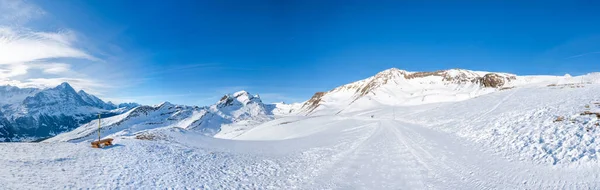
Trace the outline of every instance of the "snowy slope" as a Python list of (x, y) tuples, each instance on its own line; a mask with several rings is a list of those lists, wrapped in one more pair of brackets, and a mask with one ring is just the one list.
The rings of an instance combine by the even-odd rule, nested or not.
[(100, 108), (109, 110), (118, 108), (117, 107), (117, 106), (110, 102), (105, 102), (100, 99), (97, 97), (87, 93), (85, 91), (81, 90), (77, 92), (79, 94), (83, 101), (84, 101), (90, 105)]
[[(600, 74), (594, 73), (578, 77), (564, 76), (514, 76), (502, 73), (492, 77), (484, 72), (456, 71), (409, 79), (396, 77), (414, 76), (415, 72), (407, 72), (401, 75), (393, 70), (387, 83), (382, 78), (355, 83), (320, 95), (317, 106), (310, 115), (289, 113), (302, 105), (264, 105), (258, 97), (242, 91), (224, 96), (214, 105), (207, 107), (182, 106), (165, 103), (155, 106), (144, 106), (102, 121), (103, 134), (111, 134), (117, 145), (103, 149), (90, 149), (88, 140), (94, 139), (97, 123), (91, 122), (73, 131), (38, 144), (26, 143), (0, 144), (0, 152), (11, 152), (0, 157), (0, 182), (5, 189), (116, 188), (157, 189), (165, 188), (238, 189), (600, 189), (598, 165), (600, 155), (600, 115)], [(439, 94), (481, 93), (462, 100), (422, 101), (414, 104), (406, 99), (386, 99), (387, 95), (402, 98), (409, 92), (424, 95), (408, 85), (428, 85)], [(201, 123), (209, 122), (220, 128), (214, 139), (208, 136)], [(503, 83), (490, 88), (485, 85), (498, 84), (498, 75)], [(356, 96), (364, 87), (366, 94)], [(275, 117), (274, 112), (289, 114)]]
[(409, 106), (389, 106), (383, 105), (376, 108), (368, 108), (358, 111), (337, 114), (337, 117), (325, 116), (306, 116), (288, 117), (262, 124), (234, 138), (241, 140), (281, 140), (306, 136), (323, 130), (323, 125), (313, 125), (309, 123), (327, 123), (327, 121), (342, 121), (354, 118), (369, 118), (373, 120), (390, 119), (408, 124), (415, 125), (448, 133), (489, 148), (492, 153), (499, 153), (512, 160), (518, 160), (542, 164), (588, 164), (600, 161), (600, 144), (597, 138), (600, 134), (600, 75), (585, 75), (582, 83), (580, 78), (569, 79), (562, 84), (538, 85), (534, 84), (501, 91), (458, 102), (454, 102)]
[(132, 107), (126, 107), (117, 109), (112, 103), (106, 103), (98, 98), (83, 91), (76, 92), (68, 83), (63, 83), (54, 88), (42, 89), (26, 88), (22, 89), (15, 87), (5, 86), (0, 89), (0, 96), (4, 99), (0, 109), (0, 141), (32, 141), (53, 136), (60, 133), (71, 130), (77, 127), (81, 124), (91, 121), (98, 113), (102, 113), (106, 116), (113, 116), (128, 111)]
[(279, 103), (266, 104), (267, 108), (273, 115), (278, 116), (284, 116), (293, 115), (300, 110), (300, 109), (304, 103), (305, 102), (299, 103), (294, 103), (288, 104), (284, 102), (277, 102)]
[[(109, 118), (101, 121), (101, 129), (103, 134), (110, 137), (123, 136), (132, 136), (147, 130), (162, 128), (178, 128), (196, 131), (209, 136), (213, 136), (219, 132), (226, 133), (234, 131), (238, 131), (240, 127), (246, 128), (254, 126), (266, 121), (273, 119), (273, 115), (269, 111), (268, 106), (262, 103), (260, 97), (256, 95), (252, 95), (245, 91), (240, 91), (235, 93), (225, 95), (215, 104), (208, 107), (204, 107), (177, 105), (167, 102), (154, 106), (141, 106), (121, 115)], [(94, 120), (70, 132), (61, 134), (53, 138), (47, 140), (44, 142), (60, 142), (65, 141), (74, 142), (78, 142), (97, 138), (98, 120)]]
[[(177, 105), (170, 104), (168, 101), (155, 106), (139, 106), (123, 114), (100, 120), (101, 132), (105, 134), (120, 135), (130, 135), (137, 132), (145, 130), (169, 126), (188, 127), (193, 122), (184, 122), (189, 118), (199, 118), (207, 112), (198, 107), (194, 107)], [(69, 132), (60, 134), (45, 141), (46, 142), (68, 141), (75, 142), (97, 138), (98, 123), (98, 119), (96, 119), (79, 127)], [(185, 123), (188, 125), (181, 125), (181, 123)]]
[[(122, 116), (126, 121), (120, 121), (116, 124), (102, 124), (108, 130), (104, 133), (110, 136), (119, 135), (134, 135), (138, 132), (156, 128), (171, 127), (200, 130), (206, 135), (228, 139), (235, 138), (258, 125), (276, 118), (300, 115), (331, 115), (347, 113), (391, 105), (405, 106), (441, 102), (452, 102), (466, 100), (486, 94), (532, 84), (541, 85), (559, 84), (573, 82), (582, 78), (566, 76), (519, 76), (503, 73), (495, 73), (457, 69), (431, 72), (409, 72), (393, 68), (383, 71), (372, 77), (336, 88), (328, 92), (316, 93), (314, 97), (304, 103), (287, 104), (283, 103), (263, 104), (258, 95), (252, 95), (245, 91), (225, 95), (216, 104), (202, 108), (194, 108), (190, 106), (181, 106), (169, 105), (178, 111), (163, 111), (155, 107), (148, 107), (139, 109), (151, 110), (152, 114), (145, 114), (144, 117), (134, 116)], [(98, 121), (92, 121), (76, 131), (48, 141), (73, 141), (74, 139), (87, 140), (92, 139)], [(170, 118), (174, 113), (178, 118)]]
[(58, 115), (62, 114), (67, 115), (83, 114), (88, 113), (98, 113), (103, 109), (87, 102), (67, 83), (63, 83), (56, 87), (43, 90), (33, 96), (25, 98), (23, 102), (23, 106), (18, 109), (24, 110), (21, 113), (33, 114), (38, 115), (42, 114), (51, 115)]
[[(598, 146), (596, 137), (600, 135), (600, 130), (593, 128), (598, 119), (593, 116), (581, 113), (600, 111), (600, 80), (589, 80), (582, 83), (554, 85), (528, 85), (479, 96), (465, 101), (406, 106), (383, 106), (333, 115), (311, 116), (290, 116), (268, 121), (236, 136), (233, 140), (210, 138), (199, 132), (177, 128), (157, 128), (146, 132), (154, 135), (154, 141), (136, 139), (128, 136), (117, 136), (113, 147), (102, 149), (90, 149), (89, 142), (75, 143), (22, 143), (0, 144), (0, 152), (12, 152), (0, 155), (0, 182), (6, 189), (101, 188), (130, 188), (153, 189), (161, 188), (244, 189), (596, 189), (600, 188), (598, 172)], [(564, 116), (566, 120), (554, 122), (558, 116)]]
[(299, 109), (298, 113), (308, 115), (329, 115), (377, 107), (383, 105), (418, 105), (431, 103), (460, 101), (518, 86), (533, 84), (543, 85), (560, 83), (582, 77), (558, 76), (517, 76), (512, 74), (454, 69), (430, 72), (411, 72), (393, 68), (378, 73), (372, 77), (341, 86), (327, 92), (318, 92)]

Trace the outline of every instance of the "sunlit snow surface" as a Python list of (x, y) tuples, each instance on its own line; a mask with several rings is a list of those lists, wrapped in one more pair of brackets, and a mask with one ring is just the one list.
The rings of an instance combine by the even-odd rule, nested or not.
[[(165, 188), (235, 189), (596, 189), (600, 188), (600, 149), (598, 119), (595, 115), (580, 115), (585, 112), (600, 112), (600, 84), (586, 84), (542, 85), (525, 85), (480, 96), (463, 101), (409, 106), (366, 106), (362, 109), (348, 110), (337, 115), (287, 116), (249, 127), (230, 127), (241, 130), (217, 135), (221, 139), (208, 137), (196, 132), (174, 128), (159, 128), (148, 131), (160, 137), (157, 141), (138, 140), (130, 136), (116, 136), (115, 146), (103, 149), (91, 149), (88, 141), (77, 143), (20, 143), (0, 144), (0, 183), (4, 189), (118, 188), (154, 189)], [(560, 116), (564, 117), (563, 121), (554, 122)]]

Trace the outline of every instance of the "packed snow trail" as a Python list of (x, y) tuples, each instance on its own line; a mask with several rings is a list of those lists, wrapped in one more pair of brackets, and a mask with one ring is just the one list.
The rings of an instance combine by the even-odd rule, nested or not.
[[(355, 149), (344, 155), (344, 159), (331, 167), (330, 171), (322, 174), (317, 184), (321, 187), (339, 189), (345, 189), (359, 187), (367, 189), (393, 189), (397, 188), (408, 189), (456, 189), (463, 188), (473, 189), (492, 188), (501, 181), (492, 181), (502, 176), (487, 173), (483, 175), (474, 175), (478, 168), (453, 157), (447, 154), (467, 155), (474, 154), (474, 149), (467, 152), (449, 152), (447, 146), (457, 146), (451, 148), (455, 150), (463, 147), (452, 139), (444, 138), (444, 134), (432, 135), (437, 139), (427, 139), (418, 132), (437, 133), (421, 127), (392, 120), (379, 120), (373, 133)], [(504, 181), (503, 187), (518, 188), (519, 184), (511, 184)], [(445, 147), (437, 147), (443, 145)]]
[(318, 178), (315, 189), (323, 188), (344, 189), (352, 188), (377, 189), (496, 189), (551, 189), (555, 188), (568, 189), (595, 189), (599, 188), (598, 173), (591, 168), (560, 168), (533, 166), (527, 163), (510, 162), (497, 156), (487, 154), (481, 150), (475, 149), (477, 146), (453, 137), (449, 134), (438, 132), (412, 124), (405, 123), (393, 120), (382, 120), (377, 122), (376, 128), (366, 140), (344, 155), (344, 159), (330, 166), (329, 171), (322, 173)]
[(361, 187), (371, 189), (391, 189), (399, 187), (403, 187), (413, 189), (423, 189), (426, 185), (423, 180), (427, 173), (427, 166), (411, 153), (406, 145), (398, 141), (395, 131), (389, 126), (377, 122), (373, 133), (357, 147), (348, 153), (340, 162), (333, 164), (328, 172), (322, 174), (317, 184), (324, 184), (326, 188), (347, 189), (355, 187)]
[(161, 131), (167, 138), (157, 141), (150, 141), (121, 138), (115, 140), (116, 146), (104, 149), (91, 149), (88, 143), (22, 143), (0, 144), (0, 182), (4, 189), (113, 188), (138, 188), (147, 189), (166, 188), (239, 189), (581, 189), (598, 189), (598, 168), (565, 168), (534, 165), (524, 162), (513, 162), (497, 155), (490, 154), (482, 147), (448, 133), (436, 131), (422, 126), (384, 118), (326, 116), (301, 119), (284, 125), (276, 125), (255, 129), (262, 134), (269, 130), (275, 133), (284, 126), (290, 130), (304, 130), (305, 137), (297, 137), (284, 140), (258, 141), (227, 140), (205, 137), (197, 133), (181, 130), (169, 130)]

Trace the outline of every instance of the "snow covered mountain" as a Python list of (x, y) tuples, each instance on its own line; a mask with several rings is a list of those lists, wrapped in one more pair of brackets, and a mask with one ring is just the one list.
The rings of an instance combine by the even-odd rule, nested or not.
[[(101, 127), (102, 133), (111, 136), (126, 136), (135, 135), (141, 132), (154, 129), (167, 128), (178, 128), (196, 131), (208, 136), (212, 136), (222, 131), (224, 126), (235, 125), (225, 129), (234, 131), (246, 127), (250, 127), (273, 119), (274, 117), (272, 110), (275, 106), (265, 105), (258, 95), (252, 95), (245, 91), (240, 91), (235, 93), (225, 95), (217, 102), (213, 105), (205, 107), (176, 105), (166, 102), (153, 106), (139, 106), (123, 114), (113, 117), (101, 120)], [(46, 142), (66, 141), (77, 142), (85, 140), (94, 139), (98, 128), (98, 120), (94, 120), (70, 132), (61, 134), (53, 138), (46, 140)]]
[[(0, 147), (0, 152), (12, 152), (0, 156), (0, 163), (6, 172), (0, 172), (0, 184), (6, 184), (9, 189), (29, 188), (42, 189), (71, 187), (80, 188), (187, 188), (191, 187), (257, 189), (268, 187), (279, 189), (564, 189), (599, 189), (598, 163), (600, 156), (600, 104), (600, 72), (579, 76), (516, 76), (509, 74), (454, 70), (429, 73), (417, 72), (401, 72), (391, 70), (362, 81), (345, 85), (328, 92), (318, 93), (317, 107), (309, 112), (306, 107), (311, 101), (295, 104), (264, 104), (259, 96), (242, 91), (226, 95), (213, 105), (204, 107), (174, 105), (167, 102), (154, 106), (140, 106), (123, 114), (103, 119), (101, 123), (103, 137), (112, 137), (116, 145), (102, 149), (91, 149), (88, 141), (96, 138), (98, 120), (92, 121), (70, 132), (61, 134), (44, 142), (74, 142), (70, 143), (10, 143)], [(82, 173), (100, 177), (79, 179)], [(57, 172), (62, 175), (56, 177), (49, 174)], [(100, 158), (103, 162), (89, 162)], [(69, 93), (60, 96), (70, 97)]]
[[(113, 136), (116, 145), (105, 149), (91, 149), (89, 142), (73, 143), (19, 143), (1, 144), (0, 151), (12, 154), (0, 154), (0, 164), (5, 172), (0, 172), (0, 184), (9, 189), (57, 189), (66, 187), (83, 188), (131, 188), (154, 189), (166, 188), (181, 189), (196, 187), (210, 189), (219, 188), (260, 189), (266, 187), (277, 189), (600, 189), (598, 166), (600, 159), (600, 117), (596, 114), (600, 113), (600, 73), (574, 77), (535, 77), (527, 79), (517, 87), (498, 91), (462, 101), (434, 103), (418, 105), (384, 105), (353, 112), (318, 116), (290, 115), (267, 121), (244, 132), (226, 136), (233, 138), (227, 140), (208, 137), (200, 130), (169, 127), (153, 128), (157, 126), (196, 126), (189, 124), (199, 120), (189, 115), (199, 116), (208, 115), (193, 112), (210, 111), (210, 107), (199, 108), (164, 104), (137, 108), (125, 114), (102, 120), (103, 134), (110, 132), (130, 133), (135, 135)], [(253, 96), (237, 97), (232, 93), (217, 103), (214, 108), (233, 106), (240, 108), (253, 102), (259, 104)], [(81, 178), (82, 174), (98, 177)], [(90, 128), (95, 128), (98, 123), (90, 123)], [(104, 123), (113, 123), (111, 130)]]
[[(484, 72), (455, 69), (431, 72), (411, 72), (393, 68), (378, 73), (372, 77), (338, 87), (328, 92), (318, 92), (310, 99), (302, 103), (287, 104), (283, 103), (264, 104), (258, 95), (252, 95), (245, 91), (225, 95), (213, 105), (204, 107), (178, 105), (174, 105), (167, 102), (154, 106), (140, 106), (122, 115), (103, 120), (101, 124), (104, 134), (111, 136), (134, 136), (141, 132), (161, 128), (178, 128), (197, 131), (205, 135), (220, 138), (234, 138), (260, 124), (280, 117), (302, 115), (334, 115), (375, 108), (383, 106), (404, 106), (465, 100), (493, 92), (505, 90), (518, 86), (533, 84), (557, 84), (573, 78), (569, 76), (517, 76), (513, 74)], [(99, 122), (94, 120), (77, 129), (48, 140), (49, 141), (80, 141), (93, 139)], [(91, 105), (103, 108), (106, 104), (98, 104), (96, 99), (88, 98), (84, 92), (80, 91), (83, 100)]]
[(0, 96), (6, 100), (1, 102), (0, 117), (0, 142), (5, 141), (33, 141), (42, 138), (50, 137), (63, 132), (72, 130), (81, 124), (86, 123), (96, 117), (98, 113), (102, 113), (107, 116), (116, 115), (130, 109), (132, 104), (127, 107), (119, 109), (113, 103), (106, 103), (100, 99), (83, 91), (76, 92), (68, 83), (63, 83), (53, 88), (44, 89), (26, 88), (20, 89), (20, 88), (9, 86), (0, 87)]
[(8, 85), (6, 86), (0, 86), (0, 105), (12, 104), (19, 103), (29, 96), (33, 96), (35, 94), (40, 91), (40, 89), (34, 88), (20, 88), (13, 86)]
[(293, 115), (300, 110), (301, 107), (303, 106), (304, 102), (300, 103), (294, 103), (288, 104), (284, 102), (277, 102), (279, 103), (266, 104), (268, 110), (270, 110), (273, 115), (278, 116), (282, 116)]
[(116, 105), (111, 102), (105, 102), (95, 96), (89, 94), (82, 90), (81, 90), (76, 93), (82, 98), (82, 100), (91, 105), (95, 107), (106, 109), (116, 109), (117, 107), (117, 105)]
[(341, 86), (327, 92), (318, 92), (314, 94), (312, 98), (305, 102), (297, 113), (312, 115), (335, 114), (363, 109), (367, 107), (375, 107), (383, 105), (417, 105), (430, 103), (458, 101), (464, 100), (497, 91), (511, 88), (516, 86), (554, 81), (565, 77), (549, 76), (517, 76), (513, 74), (503, 73), (497, 73), (456, 69), (445, 70), (430, 72), (413, 72), (392, 68), (378, 73), (374, 76), (365, 79)]

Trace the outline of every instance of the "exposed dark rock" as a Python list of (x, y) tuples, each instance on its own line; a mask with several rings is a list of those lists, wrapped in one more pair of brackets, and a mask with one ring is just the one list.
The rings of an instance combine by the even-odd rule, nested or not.
[(319, 106), (321, 102), (321, 98), (327, 93), (325, 92), (317, 92), (303, 105), (301, 109), (307, 109), (309, 114), (311, 112)]
[(505, 85), (505, 80), (509, 80), (508, 79), (497, 74), (493, 73), (488, 73), (478, 80), (483, 87), (492, 88), (497, 88), (501, 87)]

